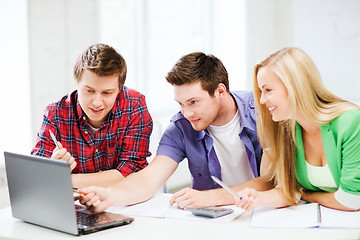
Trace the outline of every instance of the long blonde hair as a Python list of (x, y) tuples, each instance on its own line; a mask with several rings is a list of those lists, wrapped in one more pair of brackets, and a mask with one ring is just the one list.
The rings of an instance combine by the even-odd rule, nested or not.
[[(253, 78), (253, 84), (255, 101), (258, 113), (257, 120), (258, 135), (262, 146), (270, 149), (267, 153), (271, 160), (269, 180), (271, 180), (278, 185), (285, 198), (293, 205), (297, 202), (296, 193), (301, 193), (301, 188), (297, 182), (295, 171), (295, 157), (296, 149), (295, 126), (296, 125), (295, 116), (297, 110), (301, 111), (307, 119), (320, 125), (327, 123), (348, 110), (359, 109), (357, 105), (344, 100), (334, 95), (327, 90), (322, 83), (320, 75), (314, 63), (308, 55), (303, 51), (297, 48), (283, 48), (269, 56), (254, 67)], [(269, 67), (280, 79), (285, 86), (288, 92), (288, 99), (291, 111), (289, 119), (278, 122), (273, 121), (271, 115), (266, 107), (260, 103), (261, 92), (258, 86), (257, 75), (260, 69), (265, 66)]]

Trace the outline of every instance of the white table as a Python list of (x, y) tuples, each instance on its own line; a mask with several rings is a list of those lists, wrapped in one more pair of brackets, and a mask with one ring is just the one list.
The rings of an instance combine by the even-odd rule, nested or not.
[(302, 229), (276, 229), (254, 228), (249, 227), (249, 220), (252, 213), (245, 213), (230, 223), (219, 223), (201, 222), (171, 219), (140, 217), (134, 217), (135, 221), (128, 225), (102, 231), (79, 237), (33, 225), (13, 218), (11, 212), (11, 208), (8, 207), (0, 210), (0, 239), (4, 238), (15, 239), (111, 239), (143, 239), (147, 240), (154, 239), (164, 239), (168, 240), (179, 239), (184, 240), (201, 239), (215, 239), (219, 240), (236, 239), (299, 239), (303, 240), (318, 239), (360, 239), (360, 230), (338, 229), (322, 229), (318, 228)]

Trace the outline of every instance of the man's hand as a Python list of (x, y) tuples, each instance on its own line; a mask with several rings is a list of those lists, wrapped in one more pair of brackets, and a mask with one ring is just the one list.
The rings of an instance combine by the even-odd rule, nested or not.
[(111, 206), (113, 202), (111, 199), (110, 194), (108, 189), (99, 187), (88, 187), (86, 188), (80, 189), (78, 190), (79, 194), (80, 194), (78, 198), (80, 203), (86, 206), (86, 208), (95, 213), (103, 212), (104, 211), (109, 207)]
[(212, 192), (210, 191), (200, 191), (193, 189), (189, 188), (185, 188), (173, 194), (172, 198), (170, 199), (170, 203), (171, 207), (175, 202), (181, 209), (190, 208), (197, 208), (209, 206), (212, 206)]
[(57, 142), (60, 148), (56, 147), (53, 151), (51, 158), (53, 159), (57, 159), (66, 161), (68, 162), (70, 166), (70, 170), (73, 171), (73, 170), (76, 166), (76, 164), (77, 164), (75, 160), (68, 151), (64, 148), (60, 142)]

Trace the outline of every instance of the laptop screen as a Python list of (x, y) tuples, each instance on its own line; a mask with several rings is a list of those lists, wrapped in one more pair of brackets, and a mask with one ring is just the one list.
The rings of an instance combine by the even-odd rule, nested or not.
[(5, 163), (8, 181), (10, 200), (12, 211), (14, 217), (28, 222), (47, 227), (77, 235), (78, 233), (76, 219), (76, 215), (73, 197), (71, 180), (69, 166), (67, 162), (63, 161), (49, 159), (36, 156), (28, 156), (5, 152)]
[(5, 162), (11, 206), (13, 217), (23, 220), (27, 222), (54, 229), (76, 235), (89, 233), (116, 226), (127, 224), (135, 219), (118, 214), (108, 213), (103, 213), (103, 217), (99, 214), (92, 216), (97, 219), (106, 219), (106, 223), (90, 226), (83, 226), (82, 224), (79, 232), (78, 226), (73, 195), (70, 170), (68, 163), (64, 161), (45, 158), (44, 157), (23, 155), (13, 153), (5, 152)]

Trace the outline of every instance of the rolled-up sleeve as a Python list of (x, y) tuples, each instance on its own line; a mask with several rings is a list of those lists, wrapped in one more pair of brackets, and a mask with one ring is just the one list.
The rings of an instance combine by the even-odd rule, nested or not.
[(360, 123), (360, 111), (350, 111), (343, 114), (346, 122), (342, 122), (343, 127), (343, 131), (338, 131), (342, 139), (341, 150), (341, 168), (339, 189), (335, 194), (335, 198), (342, 204), (350, 208), (356, 209), (360, 209)]
[(161, 139), (157, 150), (157, 154), (155, 155), (164, 155), (172, 159), (178, 163), (179, 163), (184, 159), (186, 155), (184, 149), (184, 137), (182, 133), (173, 122), (171, 122), (165, 131)]
[(146, 158), (152, 154), (149, 151), (149, 143), (150, 135), (152, 131), (153, 124), (152, 119), (148, 111), (145, 100), (145, 96), (141, 96), (139, 100), (133, 103), (131, 114), (129, 114), (129, 118), (130, 118), (128, 126), (126, 126), (126, 132), (122, 140), (122, 151), (120, 156), (119, 154), (119, 162), (117, 168), (121, 173), (125, 177), (134, 172), (136, 172), (144, 168), (148, 165)]
[(360, 195), (353, 194), (345, 192), (341, 187), (335, 193), (335, 198), (338, 202), (347, 207), (354, 209), (360, 209)]

